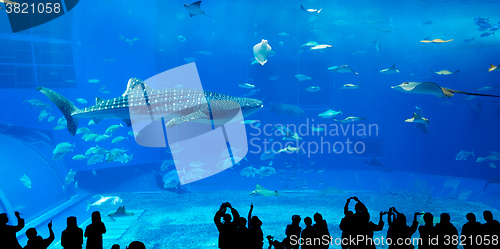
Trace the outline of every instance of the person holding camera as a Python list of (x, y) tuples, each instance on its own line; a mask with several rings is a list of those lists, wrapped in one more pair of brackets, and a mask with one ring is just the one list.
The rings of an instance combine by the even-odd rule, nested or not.
[[(234, 248), (237, 247), (240, 241), (236, 241), (236, 237), (237, 223), (239, 221), (240, 217), (239, 213), (233, 208), (229, 202), (221, 203), (220, 209), (216, 213), (214, 218), (214, 222), (219, 232), (218, 245), (220, 249)], [(231, 215), (226, 213), (228, 207), (231, 211), (232, 217), (231, 219)]]
[(0, 214), (0, 248), (4, 248), (21, 249), (22, 247), (19, 243), (16, 236), (16, 233), (24, 228), (25, 224), (25, 220), (20, 217), (20, 213), (16, 211), (15, 215), (17, 218), (18, 223), (16, 226), (12, 226), (7, 224), (9, 221), (8, 215), (5, 213)]
[(393, 242), (389, 246), (390, 249), (397, 248), (415, 248), (412, 244), (411, 236), (415, 233), (418, 227), (417, 216), (419, 215), (423, 215), (423, 213), (416, 212), (414, 215), (414, 219), (411, 227), (407, 226), (406, 221), (406, 217), (403, 213), (399, 213), (394, 207), (390, 207), (388, 214), (388, 221), (389, 227), (387, 235), (387, 238), (392, 240), (390, 241)]

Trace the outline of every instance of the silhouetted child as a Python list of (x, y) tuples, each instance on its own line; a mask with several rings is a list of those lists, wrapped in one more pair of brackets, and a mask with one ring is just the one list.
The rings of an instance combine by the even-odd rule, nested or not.
[[(495, 238), (492, 236), (500, 236), (500, 223), (496, 220), (493, 219), (493, 214), (489, 211), (488, 210), (483, 212), (483, 217), (486, 222), (482, 224), (483, 238), (483, 242), (485, 242), (486, 238), (489, 238), (490, 242)], [(498, 248), (500, 246), (497, 244), (490, 243), (490, 245), (486, 247)], [(500, 240), (500, 237), (495, 237), (497, 238), (496, 242)]]
[(435, 227), (435, 231), (437, 232), (438, 238), (438, 244), (440, 249), (445, 248), (453, 248), (453, 249), (457, 248), (458, 244), (460, 240), (453, 242), (452, 238), (455, 236), (458, 238), (458, 231), (450, 221), (450, 215), (446, 213), (442, 213), (440, 216), (440, 221)]
[(16, 211), (15, 215), (17, 218), (17, 223), (19, 223), (15, 226), (13, 226), (6, 224), (9, 222), (8, 215), (5, 213), (0, 214), (0, 248), (4, 248), (21, 249), (22, 247), (18, 242), (16, 235), (17, 232), (23, 229), (25, 225), (25, 220), (20, 217), (20, 213)]
[(101, 220), (101, 216), (99, 211), (94, 211), (91, 217), (92, 223), (86, 227), (86, 229), (84, 235), (87, 238), (86, 249), (103, 249), (103, 234), (106, 233), (106, 228), (104, 224)]
[(300, 247), (298, 243), (298, 241), (300, 238), (302, 229), (299, 224), (300, 224), (301, 218), (299, 215), (293, 215), (292, 218), (292, 224), (287, 225), (285, 232), (287, 237), (283, 240), (283, 245), (288, 249), (297, 249)]
[(328, 228), (327, 222), (323, 218), (321, 214), (317, 213), (315, 213), (313, 217), (315, 222), (313, 226), (313, 228), (317, 231), (320, 238), (320, 245), (318, 248), (324, 249), (328, 249), (330, 244), (330, 234)]
[(253, 203), (251, 203), (251, 204), (248, 216), (248, 229), (249, 239), (248, 237), (249, 247), (247, 248), (256, 249), (262, 249), (264, 243), (263, 242), (264, 238), (263, 237), (263, 233), (261, 228), (262, 224), (262, 221), (256, 216), (252, 216), (253, 207)]
[(44, 239), (40, 236), (37, 235), (37, 230), (34, 228), (30, 228), (26, 231), (26, 235), (28, 239), (27, 244), (24, 248), (25, 249), (44, 249), (48, 248), (55, 238), (54, 233), (52, 229), (52, 222), (51, 220), (48, 224), (49, 234), (50, 232), (50, 234), (48, 238)]
[(67, 226), (66, 230), (63, 231), (61, 237), (61, 244), (64, 249), (81, 249), (83, 244), (83, 230), (77, 226), (77, 218), (73, 216), (71, 216), (67, 218)]
[(342, 245), (340, 246), (344, 249), (350, 248), (349, 247), (349, 239), (352, 234), (353, 229), (355, 224), (354, 223), (354, 213), (351, 211), (349, 211), (349, 204), (351, 199), (354, 199), (354, 197), (351, 197), (346, 200), (346, 203), (344, 207), (344, 217), (341, 221), (339, 227), (341, 231), (342, 229), (341, 241)]
[(146, 249), (145, 245), (142, 242), (138, 241), (135, 241), (131, 242), (127, 248), (128, 249)]
[(434, 216), (430, 213), (426, 212), (423, 216), (424, 221), (424, 225), (418, 228), (420, 236), (420, 243), (418, 246), (419, 249), (424, 249), (432, 247), (431, 244), (430, 246), (432, 240), (437, 239), (436, 237), (437, 235), (434, 226), (433, 222)]
[(476, 221), (476, 216), (472, 213), (468, 213), (466, 216), (468, 222), (462, 226), (461, 237), (462, 235), (461, 240), (463, 244), (464, 249), (468, 249), (475, 248), (478, 246), (482, 245), (482, 243), (480, 243), (482, 238), (478, 237), (482, 235), (482, 224)]
[(120, 249), (120, 245), (116, 244), (112, 245), (111, 249)]
[[(229, 202), (225, 202), (227, 203), (222, 203), (220, 209), (216, 213), (214, 217), (214, 222), (219, 232), (218, 246), (222, 249), (233, 248), (237, 247), (239, 242), (235, 241), (235, 235), (237, 227), (237, 222), (240, 218), (239, 212), (233, 208)], [(227, 208), (230, 208), (233, 216), (234, 221), (231, 223), (231, 215), (226, 213)], [(221, 222), (221, 218), (224, 220)]]
[(319, 244), (318, 240), (319, 238), (319, 234), (312, 226), (312, 220), (309, 216), (304, 219), (304, 222), (306, 226), (302, 231), (301, 235), (302, 241), (301, 249), (303, 249), (318, 248)]
[(274, 241), (274, 237), (270, 235), (269, 234), (266, 238), (268, 239), (269, 245), (268, 249), (270, 249), (274, 246), (275, 249), (285, 249), (284, 244), (282, 242), (275, 240)]

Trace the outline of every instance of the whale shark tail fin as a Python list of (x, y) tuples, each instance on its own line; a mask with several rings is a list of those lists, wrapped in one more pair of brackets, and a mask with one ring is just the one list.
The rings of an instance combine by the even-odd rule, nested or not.
[(67, 122), (67, 128), (71, 135), (74, 136), (78, 128), (78, 123), (79, 119), (72, 116), (71, 114), (79, 110), (73, 103), (60, 94), (47, 88), (39, 87), (35, 90), (39, 91), (48, 97), (50, 101), (54, 103), (63, 114)]

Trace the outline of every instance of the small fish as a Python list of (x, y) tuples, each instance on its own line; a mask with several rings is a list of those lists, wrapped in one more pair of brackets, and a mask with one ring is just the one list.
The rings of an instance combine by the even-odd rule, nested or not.
[(466, 160), (469, 155), (475, 156), (474, 155), (473, 151), (471, 152), (469, 152), (461, 150), (456, 156), (456, 160)]
[(55, 118), (54, 116), (50, 116), (47, 120), (48, 122), (52, 122)]
[(80, 127), (82, 128), (78, 128), (76, 134), (82, 134), (80, 133), (88, 134), (92, 134), (92, 131), (86, 127)]
[(121, 124), (117, 125), (112, 125), (106, 129), (105, 133), (107, 134), (115, 132), (121, 127), (123, 127), (123, 125)]
[(322, 169), (320, 170), (316, 171), (319, 173), (320, 173), (324, 172), (326, 169)]
[(32, 188), (32, 186), (30, 178), (25, 174), (20, 178), (20, 179), (23, 184), (26, 188)]
[(85, 99), (81, 98), (79, 98), (75, 100), (79, 103), (86, 104), (88, 103)]
[(88, 125), (95, 125), (96, 124), (94, 120), (92, 118), (88, 123)]
[(88, 83), (98, 83), (101, 81), (98, 79), (92, 79), (88, 80)]
[(167, 153), (173, 154), (178, 153), (184, 149), (185, 148), (183, 148), (179, 145), (177, 144), (175, 144), (166, 149)]
[(248, 83), (245, 83), (241, 81), (240, 80), (239, 87), (248, 89), (252, 89), (255, 88), (255, 85), (252, 85)]
[(324, 128), (320, 127), (321, 128), (315, 127), (314, 126), (312, 127), (311, 128), (313, 132), (315, 131), (319, 132), (324, 131)]
[(426, 43), (444, 43), (453, 41), (453, 39), (447, 40), (438, 39), (434, 39), (432, 40), (422, 40), (419, 42)]
[(177, 36), (178, 41), (181, 42), (185, 42), (186, 40), (187, 39), (182, 36)]
[(97, 173), (95, 169), (93, 171), (92, 169), (92, 173), (95, 177), (97, 174)]
[(78, 189), (78, 182), (76, 180), (74, 185), (76, 189), (77, 187)]
[(71, 169), (70, 170), (67, 174), (65, 178), (65, 184), (67, 185), (73, 181), (74, 181), (75, 175), (76, 177), (76, 172)]
[(100, 154), (96, 154), (96, 155), (91, 156), (87, 162), (87, 165), (93, 165), (99, 162), (103, 162), (102, 161), (105, 157), (105, 156)]
[(277, 80), (279, 77), (280, 76), (272, 75), (267, 78), (270, 80)]
[(45, 109), (41, 111), (38, 118), (39, 120), (40, 123), (45, 117), (49, 116), (49, 114)]
[(431, 20), (429, 20), (421, 23), (423, 23), (423, 25), (429, 25), (433, 23), (433, 21)]
[(489, 166), (492, 168), (496, 168), (496, 165), (493, 163), (489, 163)]
[(332, 46), (330, 45), (324, 44), (320, 44), (322, 45), (318, 45), (311, 47), (310, 46), (310, 50), (320, 50), (328, 48), (332, 48)]
[(468, 43), (475, 40), (473, 39), (475, 38), (474, 36), (472, 39), (467, 39), (463, 40), (463, 43)]
[(118, 143), (123, 142), (126, 138), (122, 136), (119, 136), (115, 138), (112, 140), (112, 143)]
[(477, 163), (487, 161), (487, 159), (482, 157), (478, 157), (476, 161)]
[(58, 125), (52, 129), (57, 130), (63, 130), (67, 128), (66, 126), (62, 125)]
[(481, 33), (480, 37), (487, 37), (491, 35), (494, 35), (494, 32), (489, 33), (491, 32), (486, 32), (482, 34)]
[(72, 157), (73, 160), (83, 160), (89, 158), (84, 155), (79, 154)]
[(278, 44), (281, 46), (285, 45), (284, 44), (281, 40)]
[(331, 109), (329, 109), (329, 110), (320, 114), (319, 113), (319, 117), (324, 118), (333, 118), (338, 115), (343, 113), (342, 112), (341, 110), (337, 111), (335, 111)]
[(351, 117), (348, 117), (343, 120), (338, 120), (334, 118), (334, 122), (335, 121), (342, 123), (346, 123), (353, 122), (357, 121), (366, 120), (365, 118), (357, 117), (349, 116)]
[(288, 36), (290, 35), (285, 32), (282, 32), (277, 35), (282, 36)]
[(200, 54), (210, 56), (213, 54), (210, 52), (198, 51), (195, 53)]
[(356, 85), (352, 84), (345, 84), (339, 89), (359, 89), (359, 88), (361, 84)]
[(307, 80), (311, 80), (311, 78), (305, 75), (299, 74), (295, 75), (295, 76), (298, 80), (299, 82)]
[(473, 88), (476, 89), (478, 91), (486, 91), (494, 89), (498, 86), (497, 85), (492, 87), (485, 86), (487, 87)]
[(315, 86), (311, 86), (306, 89), (306, 90), (310, 92), (316, 92), (320, 90), (321, 88), (322, 87)]

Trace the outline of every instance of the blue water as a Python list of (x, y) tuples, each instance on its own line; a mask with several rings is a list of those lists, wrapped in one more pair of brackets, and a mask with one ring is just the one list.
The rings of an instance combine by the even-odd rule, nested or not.
[[(491, 25), (500, 22), (498, 1), (289, 1), (205, 1), (201, 5), (202, 9), (216, 20), (204, 15), (189, 17), (182, 1), (146, 1), (94, 2), (82, 1), (70, 12), (50, 22), (12, 35), (6, 14), (0, 14), (0, 42), (11, 45), (0, 50), (0, 65), (3, 82), (0, 123), (9, 126), (46, 131), (53, 141), (47, 141), (52, 147), (62, 142), (75, 143), (74, 151), (65, 156), (62, 161), (52, 162), (50, 151), (45, 154), (49, 164), (57, 164), (55, 172), (62, 180), (70, 169), (76, 170), (80, 189), (94, 193), (115, 190), (117, 185), (127, 192), (155, 189), (150, 169), (160, 170), (161, 163), (172, 156), (164, 150), (140, 147), (128, 134), (131, 128), (121, 128), (112, 137), (120, 135), (129, 138), (117, 146), (111, 143), (112, 138), (97, 144), (102, 148), (127, 148), (134, 158), (125, 165), (118, 162), (91, 165), (71, 159), (75, 154), (82, 154), (96, 143), (83, 141), (79, 135), (71, 136), (67, 130), (53, 130), (62, 113), (51, 103), (52, 122), (38, 121), (39, 109), (30, 107), (23, 99), (37, 99), (50, 104), (48, 99), (35, 89), (42, 86), (53, 89), (83, 108), (94, 104), (95, 97), (109, 99), (123, 95), (129, 79), (134, 77), (145, 80), (167, 70), (186, 64), (185, 58), (196, 58), (196, 66), (204, 89), (234, 96), (242, 96), (248, 90), (238, 87), (240, 81), (251, 83), (260, 91), (251, 98), (263, 100), (264, 107), (247, 119), (258, 120), (270, 132), (273, 124), (301, 126), (308, 124), (297, 147), (304, 143), (306, 154), (282, 154), (274, 160), (260, 160), (264, 138), (281, 142), (282, 136), (254, 135), (256, 130), (246, 125), (249, 144), (247, 158), (230, 170), (192, 184), (191, 190), (231, 189), (250, 190), (256, 183), (275, 189), (282, 189), (290, 176), (289, 164), (300, 164), (301, 171), (312, 170), (317, 176), (308, 178), (299, 171), (300, 177), (307, 178), (307, 184), (288, 184), (290, 188), (315, 190), (324, 188), (317, 183), (328, 183), (328, 170), (350, 170), (364, 172), (392, 171), (489, 180), (500, 177), (499, 169), (490, 166), (494, 161), (476, 163), (476, 158), (490, 155), (487, 151), (500, 151), (498, 130), (500, 99), (482, 96), (468, 101), (460, 93), (446, 100), (429, 95), (403, 93), (390, 88), (405, 82), (434, 82), (444, 87), (469, 92), (477, 92), (474, 88), (499, 85), (499, 72), (486, 72), (490, 65), (499, 65), (499, 38), (495, 35), (483, 38), (473, 18), (489, 18)], [(362, 141), (374, 143), (376, 148), (361, 154), (335, 153), (330, 150), (314, 153), (309, 144), (321, 144), (321, 139), (331, 142)], [(354, 135), (324, 136), (312, 135), (309, 127), (313, 123), (352, 129), (371, 125), (379, 128), (364, 136)], [(274, 54), (263, 66), (250, 64), (254, 59), (252, 47), (263, 39), (268, 40)], [(248, 179), (238, 173), (245, 167), (268, 166), (271, 161), (278, 174)], [(362, 117), (367, 120), (342, 125), (330, 119), (322, 119), (317, 115), (329, 109), (342, 110), (341, 119), (351, 116)], [(425, 134), (413, 124), (403, 122), (416, 112), (415, 105), (422, 110), (425, 118), (429, 119), (429, 135)], [(269, 108), (278, 102), (297, 106), (305, 112), (299, 116), (278, 115)], [(26, 190), (18, 179), (30, 169), (12, 170), (3, 188)], [(93, 126), (88, 126), (89, 119), (81, 119), (79, 127), (88, 127), (99, 134), (120, 121), (110, 119)], [(333, 48), (315, 51), (301, 51), (299, 47), (309, 41), (328, 44)], [(359, 74), (329, 73), (327, 67), (348, 65)], [(24, 151), (3, 154), (13, 168)], [(355, 186), (345, 183), (335, 187), (360, 190), (372, 190), (371, 185)], [(419, 42), (427, 37), (453, 41), (442, 44), (430, 44)], [(461, 150), (475, 152), (464, 161), (454, 160)], [(386, 75), (378, 72), (395, 64), (400, 73)], [(307, 8), (323, 8), (319, 14), (300, 11), (300, 4)], [(364, 164), (375, 156), (386, 168)], [(68, 197), (80, 190), (71, 185), (63, 191)], [(450, 75), (438, 75), (430, 72), (444, 69), (458, 73)], [(313, 78), (301, 83), (294, 77), (299, 73)], [(362, 85), (356, 90), (339, 89), (345, 84)], [(108, 178), (96, 180), (91, 171), (95, 169)], [(305, 91), (310, 86), (320, 86), (318, 93)], [(500, 95), (500, 87), (483, 93)], [(76, 103), (77, 98), (85, 98), (89, 104)], [(468, 106), (482, 104), (479, 112)], [(91, 79), (100, 79), (100, 84), (87, 83)], [(126, 39), (140, 39), (128, 44)], [(461, 42), (475, 37), (469, 44)], [(32, 190), (40, 187), (33, 182)], [(44, 191), (56, 191), (51, 186)], [(275, 74), (277, 80), (267, 79)], [(61, 202), (62, 198), (46, 205)], [(34, 216), (39, 212), (26, 211)], [(430, 19), (434, 23), (424, 25)]]

